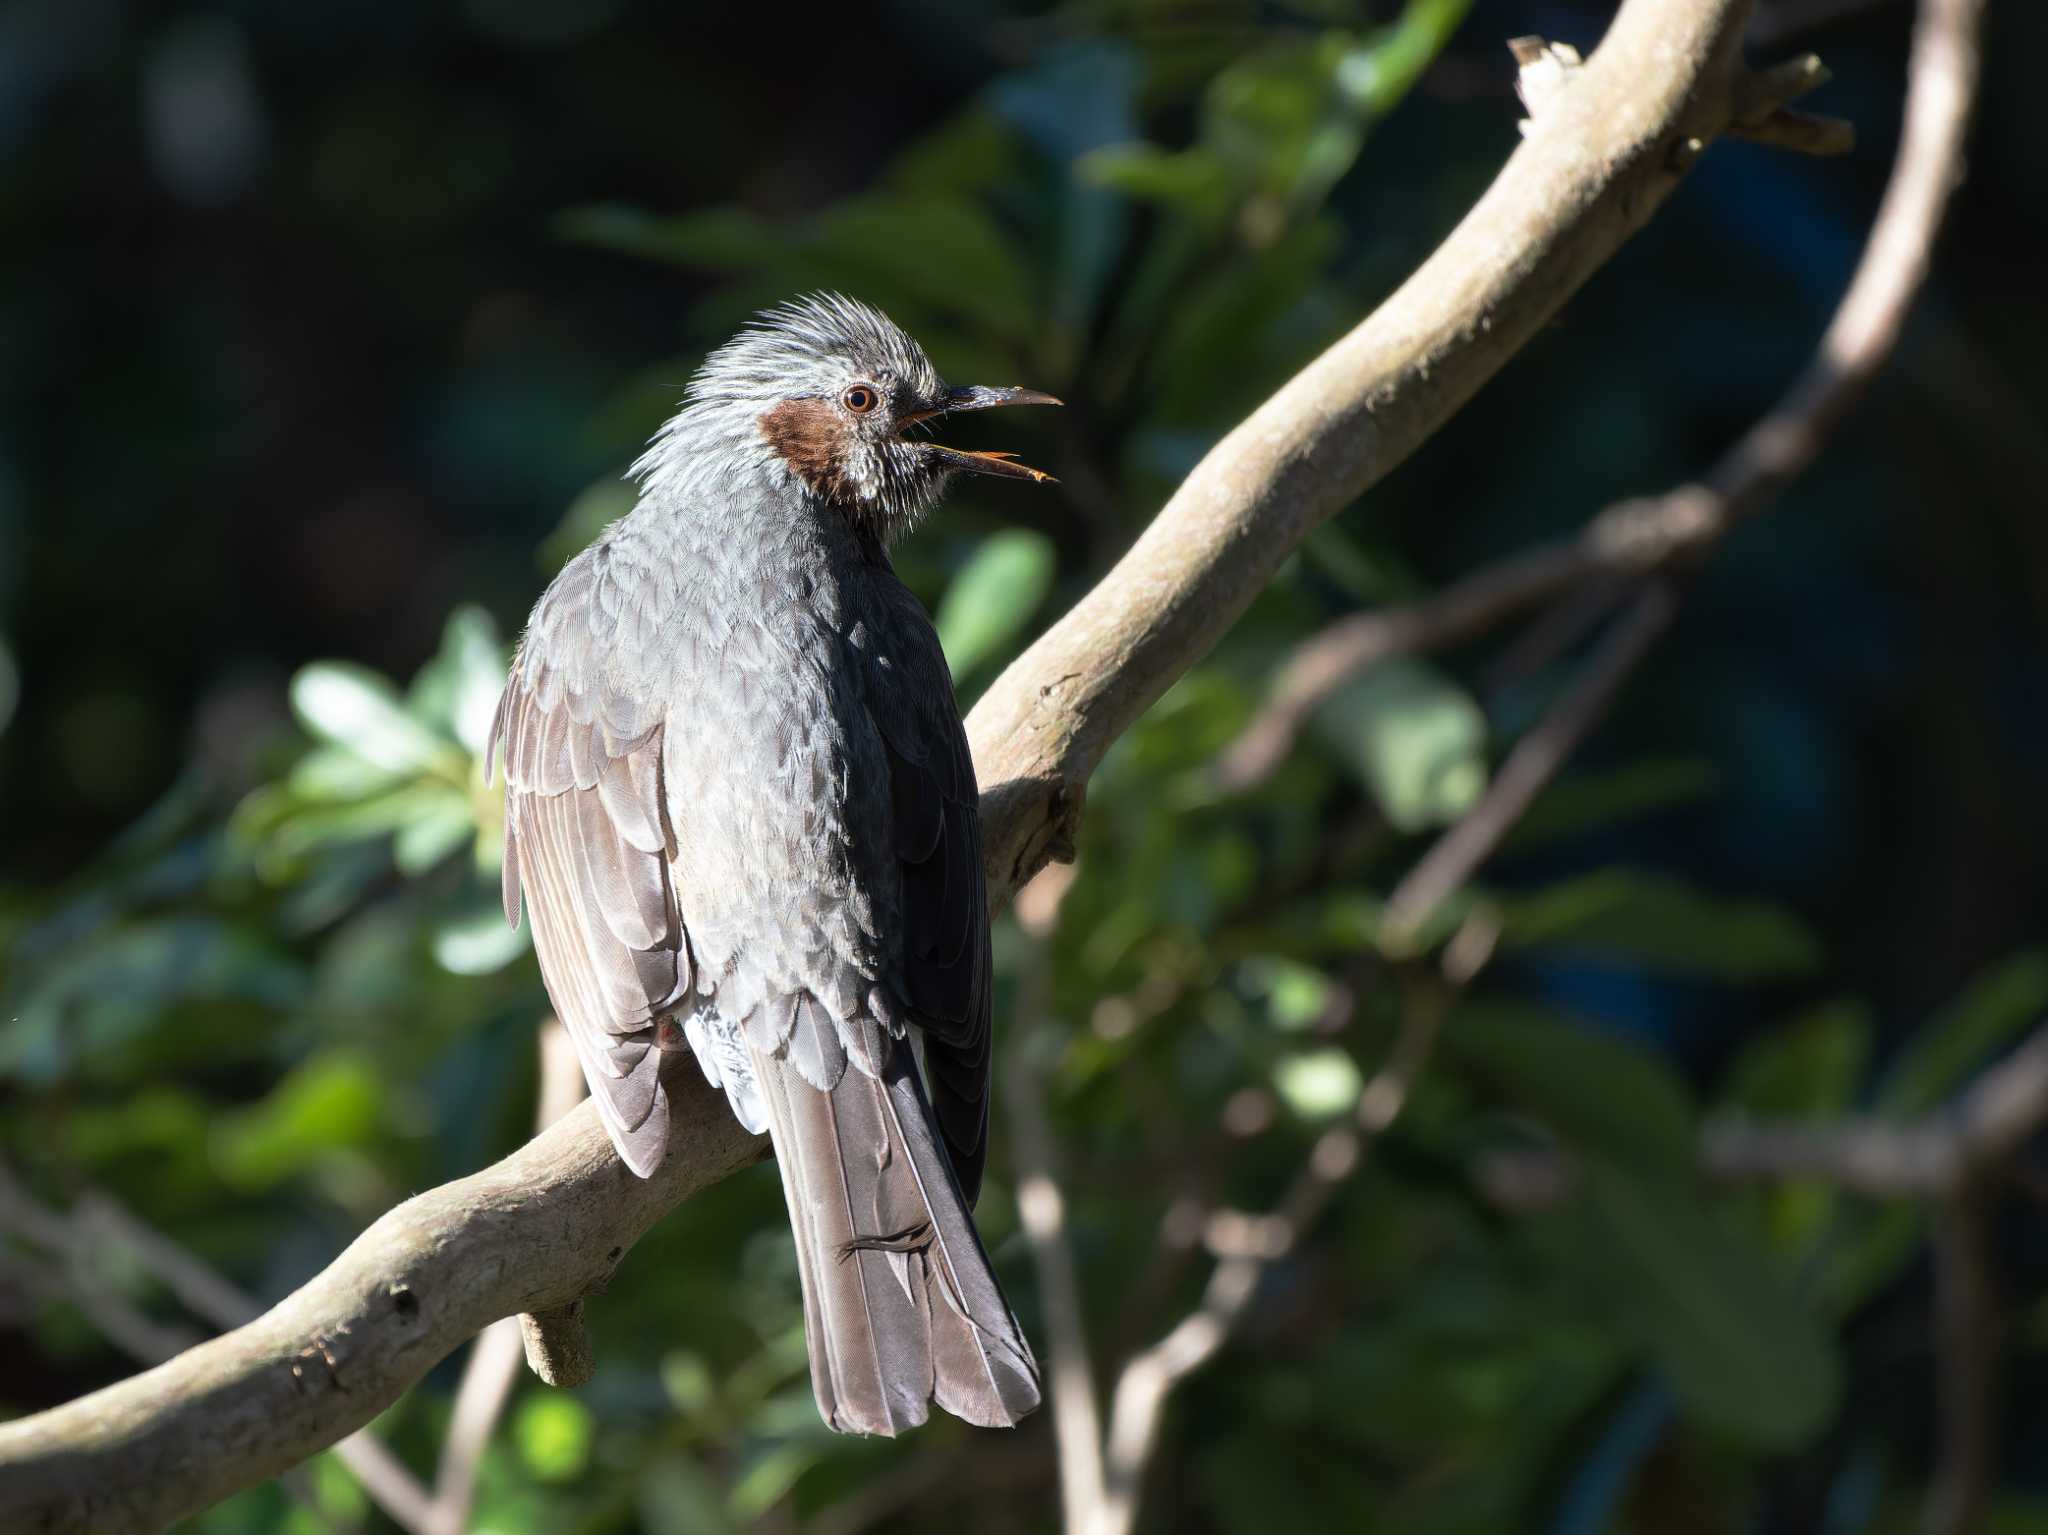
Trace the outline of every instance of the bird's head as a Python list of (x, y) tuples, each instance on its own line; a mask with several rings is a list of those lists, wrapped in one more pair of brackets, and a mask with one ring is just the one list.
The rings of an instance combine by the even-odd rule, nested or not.
[(1020, 387), (948, 387), (916, 341), (875, 308), (834, 294), (817, 294), (774, 309), (709, 356), (689, 388), (691, 406), (750, 421), (767, 451), (807, 488), (886, 538), (907, 528), (932, 506), (952, 474), (971, 473), (1047, 482), (1052, 477), (1003, 453), (949, 448), (927, 437), (931, 424), (951, 414), (1011, 404), (1059, 404), (1052, 395)]

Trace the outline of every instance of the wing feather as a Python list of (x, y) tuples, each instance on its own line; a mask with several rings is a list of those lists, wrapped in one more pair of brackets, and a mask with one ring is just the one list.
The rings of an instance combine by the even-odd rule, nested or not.
[(514, 668), (494, 721), (490, 749), (502, 744), (506, 775), (506, 857), (502, 895), (508, 919), (516, 922), (522, 903), (532, 922), (536, 949), (547, 987), (583, 1066), (603, 1121), (623, 1160), (642, 1177), (659, 1165), (667, 1144), (668, 1108), (654, 1031), (658, 1019), (687, 998), (695, 976), (668, 860), (674, 844), (661, 794), (664, 727), (639, 728), (635, 711), (564, 685), (558, 670)]

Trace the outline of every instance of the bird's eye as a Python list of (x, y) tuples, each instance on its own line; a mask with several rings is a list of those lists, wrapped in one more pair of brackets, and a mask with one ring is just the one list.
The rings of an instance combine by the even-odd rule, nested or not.
[(842, 395), (842, 402), (846, 409), (857, 415), (864, 415), (872, 411), (879, 403), (879, 394), (872, 386), (862, 383), (857, 383), (847, 387)]

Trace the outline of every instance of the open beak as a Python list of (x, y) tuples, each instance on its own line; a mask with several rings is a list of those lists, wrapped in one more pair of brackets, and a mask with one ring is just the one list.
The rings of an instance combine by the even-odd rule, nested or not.
[[(1054, 476), (1016, 461), (1013, 455), (1004, 452), (959, 450), (934, 443), (924, 444), (924, 451), (946, 467), (964, 472), (1023, 479), (1044, 483), (1056, 483)], [(908, 419), (914, 421), (938, 415), (1010, 405), (1059, 405), (1063, 402), (1048, 393), (1019, 387), (999, 388), (984, 386), (969, 386), (949, 390), (941, 407)]]

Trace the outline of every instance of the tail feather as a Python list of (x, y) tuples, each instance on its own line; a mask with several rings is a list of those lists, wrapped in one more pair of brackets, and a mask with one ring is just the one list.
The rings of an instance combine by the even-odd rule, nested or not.
[(789, 1062), (754, 1051), (798, 1251), (813, 1380), (822, 1416), (836, 1430), (891, 1436), (926, 1420), (930, 1401), (978, 1426), (1013, 1426), (1040, 1402), (1037, 1372), (1028, 1345), (1000, 1290), (937, 1135), (907, 1045), (895, 1043), (880, 1080), (849, 1068), (829, 1093), (810, 1086)]

